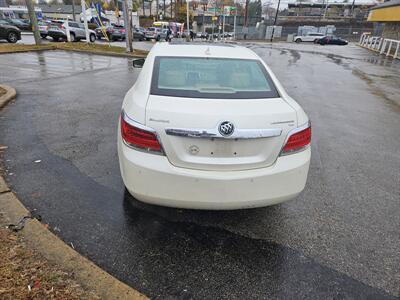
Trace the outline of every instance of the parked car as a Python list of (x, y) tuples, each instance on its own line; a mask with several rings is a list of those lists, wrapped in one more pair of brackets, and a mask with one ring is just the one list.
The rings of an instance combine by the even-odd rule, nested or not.
[[(163, 41), (167, 40), (168, 30), (169, 29), (162, 29), (159, 35), (160, 39), (161, 40), (165, 40)], [(171, 37), (173, 36), (172, 32), (170, 33)]]
[(311, 157), (311, 127), (309, 119), (299, 104), (288, 95), (264, 61), (250, 49), (234, 45), (157, 43), (151, 50), (146, 59), (134, 60), (134, 66), (143, 68), (135, 84), (127, 93), (123, 102), (118, 131), (118, 152), (121, 175), (126, 188), (138, 200), (152, 204), (193, 209), (237, 209), (273, 205), (296, 197), (305, 187)]
[(21, 19), (7, 19), (7, 20), (9, 24), (14, 26), (18, 28), (23, 31), (31, 31), (31, 27), (30, 22), (27, 23), (22, 21)]
[(10, 23), (5, 20), (0, 19), (0, 39), (4, 39), (8, 41), (10, 43), (15, 43), (19, 40), (21, 39), (21, 30), (15, 26), (10, 25)]
[(95, 29), (96, 35), (98, 39), (100, 39), (104, 38), (104, 36), (103, 29), (106, 34), (109, 40), (114, 41), (118, 40), (122, 39), (121, 40), (125, 38), (125, 29), (123, 26), (119, 27), (118, 27), (114, 25), (108, 25), (110, 26), (103, 27), (99, 27)]
[(328, 44), (337, 45), (347, 45), (348, 43), (348, 41), (340, 38), (339, 37), (331, 36), (326, 36), (319, 40), (319, 44), (324, 45)]
[(325, 36), (325, 35), (321, 33), (316, 33), (310, 32), (305, 35), (297, 36), (294, 37), (294, 41), (297, 43), (306, 42), (316, 42), (320, 39)]
[[(72, 42), (81, 40), (82, 39), (86, 39), (86, 35), (84, 25), (80, 23), (74, 22), (69, 21), (68, 24), (71, 40)], [(64, 23), (59, 26), (54, 24), (49, 27), (48, 32), (48, 36), (52, 37), (53, 41), (65, 40), (63, 41), (67, 40), (66, 27), (66, 23)], [(96, 38), (96, 32), (93, 30), (89, 30), (89, 36), (90, 42), (95, 42)]]
[(45, 22), (38, 22), (38, 27), (40, 34), (40, 35), (42, 38), (46, 38), (48, 34), (48, 29), (50, 25), (51, 24), (49, 24)]
[(118, 32), (121, 40), (125, 40), (125, 30), (126, 30), (124, 26), (120, 25), (118, 25), (114, 24), (113, 26), (114, 30), (114, 33), (118, 34)]
[(145, 35), (145, 39), (148, 40), (154, 39), (154, 40), (158, 41), (160, 40), (160, 36), (161, 30), (158, 28), (152, 27), (150, 27), (146, 30)]
[(145, 39), (145, 35), (144, 31), (143, 31), (139, 28), (134, 27), (132, 30), (133, 34), (133, 38), (134, 40), (143, 41)]

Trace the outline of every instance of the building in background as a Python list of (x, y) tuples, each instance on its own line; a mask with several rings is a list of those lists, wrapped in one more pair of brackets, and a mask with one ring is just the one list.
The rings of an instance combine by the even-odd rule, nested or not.
[(376, 6), (371, 9), (369, 13), (368, 20), (370, 22), (374, 22), (377, 27), (383, 26), (382, 37), (391, 39), (400, 40), (400, 0), (392, 0)]
[(372, 7), (376, 6), (377, 1), (364, 2), (360, 3), (352, 3), (352, 1), (346, 2), (337, 2), (329, 3), (327, 0), (325, 3), (321, 2), (304, 2), (299, 1), (288, 4), (287, 19), (296, 19), (300, 18), (309, 19), (340, 19), (353, 18), (361, 20), (367, 19), (369, 11)]
[[(73, 12), (72, 5), (54, 4), (50, 5), (46, 4), (39, 4), (38, 7), (42, 10), (43, 14), (44, 17), (48, 19), (68, 19), (73, 20)], [(79, 5), (75, 5), (75, 12), (76, 20), (79, 20), (81, 9)]]

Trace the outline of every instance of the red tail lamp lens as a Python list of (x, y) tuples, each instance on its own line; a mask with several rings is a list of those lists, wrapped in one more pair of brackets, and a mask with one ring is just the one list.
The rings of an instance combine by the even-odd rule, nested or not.
[(159, 142), (155, 133), (138, 128), (126, 122), (123, 115), (121, 115), (121, 134), (124, 141), (130, 146), (134, 148), (138, 148), (149, 151), (161, 152), (161, 146)]
[(298, 152), (302, 150), (308, 145), (311, 143), (311, 126), (307, 128), (290, 136), (285, 145), (282, 151), (282, 154), (289, 154)]

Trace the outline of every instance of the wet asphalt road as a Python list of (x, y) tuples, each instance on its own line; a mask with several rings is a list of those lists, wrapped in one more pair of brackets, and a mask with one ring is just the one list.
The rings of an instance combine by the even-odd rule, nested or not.
[(6, 179), (26, 206), (40, 214), (53, 231), (67, 243), (72, 242), (78, 251), (118, 278), (151, 297), (166, 299), (183, 298), (350, 298), (391, 299), (400, 295), (400, 151), (400, 68), (400, 64), (356, 47), (320, 47), (312, 45), (277, 44), (274, 48), (260, 44), (247, 44), (268, 63), (288, 91), (305, 109), (313, 122), (312, 162), (306, 189), (297, 199), (280, 205), (261, 209), (219, 212), (178, 210), (145, 205), (125, 194), (119, 173), (116, 150), (116, 124), (123, 96), (138, 76), (138, 70), (130, 67), (130, 60), (65, 52), (30, 53), (0, 56), (0, 82), (17, 87), (18, 99), (0, 114), (0, 143), (10, 146), (3, 156)]

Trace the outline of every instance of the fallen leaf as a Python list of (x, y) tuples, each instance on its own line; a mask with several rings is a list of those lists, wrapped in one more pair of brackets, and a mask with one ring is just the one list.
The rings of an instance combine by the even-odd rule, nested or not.
[(9, 235), (8, 238), (8, 239), (12, 241), (16, 241), (17, 240), (17, 236), (13, 235)]

